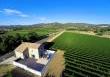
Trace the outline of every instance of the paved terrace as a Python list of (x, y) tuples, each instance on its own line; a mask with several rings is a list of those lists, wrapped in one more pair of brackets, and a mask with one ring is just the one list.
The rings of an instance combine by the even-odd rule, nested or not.
[(30, 58), (25, 60), (23, 59), (18, 59), (15, 61), (21, 64), (26, 65), (28, 67), (38, 71), (41, 72), (45, 65), (40, 63), (37, 63), (35, 59), (30, 59)]
[(33, 69), (38, 71), (41, 72), (42, 72), (43, 69), (47, 64), (52, 57), (54, 53), (54, 51), (48, 50), (47, 53), (48, 51), (49, 55), (48, 57), (40, 58), (37, 60), (32, 58), (24, 59), (18, 59), (14, 62), (17, 62), (26, 66)]

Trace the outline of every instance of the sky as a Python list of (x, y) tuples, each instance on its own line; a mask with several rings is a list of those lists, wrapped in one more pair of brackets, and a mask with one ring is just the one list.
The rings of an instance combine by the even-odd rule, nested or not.
[(28, 25), (29, 24), (46, 23), (56, 22), (67, 23), (83, 23), (100, 24), (110, 24), (110, 0), (0, 0), (0, 25), (15, 25), (24, 24)]

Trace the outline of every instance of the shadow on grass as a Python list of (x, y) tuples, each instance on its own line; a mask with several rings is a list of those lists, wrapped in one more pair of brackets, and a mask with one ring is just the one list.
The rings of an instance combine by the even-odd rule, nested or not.
[(45, 77), (55, 77), (55, 75), (50, 75), (47, 73)]
[(54, 44), (54, 42), (44, 42), (43, 45), (44, 45), (44, 49), (48, 49), (47, 50), (51, 48)]
[[(50, 75), (48, 72), (45, 77), (57, 77), (53, 74)], [(67, 77), (64, 75), (64, 71), (63, 70), (60, 76), (61, 77)]]

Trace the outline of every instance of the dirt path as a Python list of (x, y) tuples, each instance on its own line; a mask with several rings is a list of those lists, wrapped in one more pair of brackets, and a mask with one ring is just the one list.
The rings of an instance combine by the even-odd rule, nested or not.
[(56, 33), (51, 35), (48, 37), (36, 42), (36, 43), (40, 43), (41, 44), (45, 42), (51, 42), (52, 41), (66, 31), (64, 30), (60, 32), (58, 32)]
[(5, 64), (12, 64), (13, 61), (17, 59), (15, 56), (13, 56), (11, 57), (7, 59), (6, 59), (0, 63), (0, 65)]
[(47, 42), (51, 42), (59, 36), (65, 32), (65, 30), (62, 31), (56, 35), (51, 37), (47, 40)]

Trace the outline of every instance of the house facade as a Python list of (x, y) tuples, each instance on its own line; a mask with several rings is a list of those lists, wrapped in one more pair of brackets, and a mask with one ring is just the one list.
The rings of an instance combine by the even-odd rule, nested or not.
[(51, 60), (55, 52), (56, 51), (48, 50), (45, 49), (43, 44), (35, 43), (24, 42), (20, 45), (14, 50), (16, 58), (18, 59), (14, 61), (13, 64), (18, 67), (22, 68), (28, 71), (30, 71), (30, 72), (40, 76), (42, 76), (42, 75), (46, 69), (48, 65), (48, 64)]
[(33, 43), (23, 42), (22, 44), (17, 47), (14, 51), (15, 51), (15, 56), (18, 58), (27, 59), (25, 58), (30, 58), (39, 59), (42, 55), (44, 53), (40, 54), (40, 53), (44, 51), (46, 50), (44, 50), (42, 45), (38, 43)]

